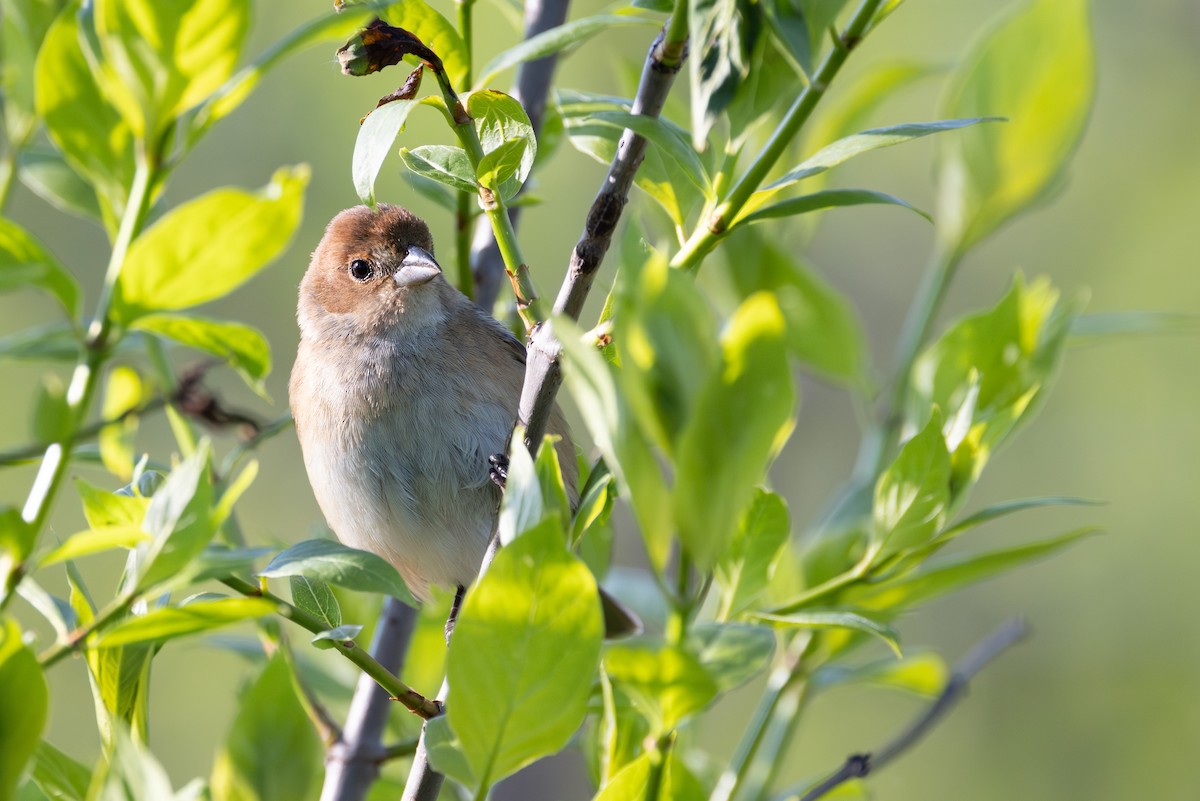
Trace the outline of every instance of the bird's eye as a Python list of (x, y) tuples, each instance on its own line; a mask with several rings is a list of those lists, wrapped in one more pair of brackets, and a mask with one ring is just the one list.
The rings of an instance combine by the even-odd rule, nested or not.
[(364, 259), (354, 259), (349, 266), (349, 272), (352, 278), (360, 282), (368, 281), (374, 274), (374, 269), (371, 263)]

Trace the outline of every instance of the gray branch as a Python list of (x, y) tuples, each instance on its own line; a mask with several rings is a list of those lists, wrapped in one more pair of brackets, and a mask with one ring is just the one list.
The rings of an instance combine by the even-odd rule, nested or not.
[[(477, 222), (471, 249), (471, 261), (475, 287), (476, 302), (488, 312), (492, 309), (506, 277), (504, 264), (490, 224), (485, 216), (480, 216)], [(523, 106), (536, 134), (540, 134), (553, 74), (557, 63), (557, 55), (551, 55), (541, 59), (521, 64), (518, 69), (512, 94)], [(525, 38), (527, 39), (564, 24), (567, 15), (569, 0), (525, 0)], [(509, 208), (509, 216), (516, 230), (521, 210), (519, 206)]]
[[(941, 694), (926, 710), (892, 741), (875, 753), (854, 754), (837, 771), (799, 797), (797, 801), (816, 801), (847, 781), (864, 777), (880, 769), (909, 749), (948, 713), (966, 693), (970, 681), (975, 675), (1003, 652), (1027, 636), (1028, 629), (1023, 620), (1017, 618), (1007, 622), (974, 648), (956, 667)], [(798, 798), (795, 793), (789, 793), (782, 797), (788, 801)]]
[[(391, 756), (381, 742), (392, 703), (386, 691), (369, 676), (364, 673), (359, 679), (341, 736), (327, 751), (325, 760), (326, 772), (320, 801), (362, 801), (379, 775), (380, 764)], [(399, 673), (416, 621), (417, 611), (388, 596), (384, 602), (371, 647), (371, 653), (383, 666), (394, 673)]]

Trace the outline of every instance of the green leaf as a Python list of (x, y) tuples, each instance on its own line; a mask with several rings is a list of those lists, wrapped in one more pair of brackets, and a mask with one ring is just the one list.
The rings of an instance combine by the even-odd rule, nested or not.
[(48, 702), (48, 689), (45, 678), (34, 654), (23, 644), (21, 628), (14, 620), (0, 618), (0, 798), (7, 799), (13, 797), (27, 762), (36, 749), (46, 722)]
[(172, 789), (169, 778), (164, 768), (143, 744), (145, 740), (135, 731), (132, 737), (126, 726), (115, 726), (108, 744), (109, 759), (98, 766), (89, 797), (89, 801), (185, 801), (186, 796), (180, 798)]
[(59, 546), (38, 561), (39, 567), (45, 567), (65, 561), (72, 560), (117, 548), (131, 548), (149, 539), (149, 535), (136, 526), (116, 526), (88, 530), (74, 534)]
[(135, 466), (134, 446), (139, 424), (138, 416), (132, 412), (149, 399), (152, 389), (143, 385), (141, 378), (136, 370), (126, 365), (116, 365), (110, 369), (105, 386), (104, 397), (101, 410), (102, 419), (117, 421), (103, 427), (99, 433), (98, 442), (102, 462), (110, 472), (126, 481), (131, 481)]
[(789, 349), (807, 366), (826, 378), (854, 385), (863, 385), (869, 361), (865, 334), (854, 310), (849, 301), (815, 272), (757, 231), (742, 228), (733, 234), (727, 249), (727, 269), (740, 297), (748, 297), (757, 291), (769, 291), (774, 293), (787, 323)]
[(500, 72), (522, 63), (539, 59), (555, 54), (581, 43), (601, 32), (633, 25), (656, 24), (652, 19), (629, 15), (606, 15), (586, 17), (568, 22), (526, 39), (517, 45), (500, 53), (479, 71), (479, 76), (476, 80), (476, 87), (485, 87), (493, 82)]
[(614, 683), (627, 693), (642, 713), (651, 722), (652, 736), (656, 737), (675, 728), (680, 723), (704, 708), (716, 697), (720, 688), (694, 655), (687, 650), (647, 638), (638, 638), (607, 645), (604, 656), (604, 670)]
[(270, 372), (270, 349), (265, 337), (257, 330), (244, 324), (173, 314), (150, 314), (136, 319), (130, 328), (156, 334), (201, 351), (220, 357), (241, 374), (253, 388)]
[(502, 497), (498, 521), (498, 531), (502, 545), (509, 544), (524, 532), (537, 526), (546, 516), (545, 506), (533, 459), (524, 445), (522, 437), (513, 437), (509, 445), (509, 463), (505, 490)]
[(362, 632), (365, 626), (354, 624), (345, 624), (318, 633), (311, 638), (310, 642), (319, 648), (331, 648), (340, 643), (351, 641)]
[(965, 498), (965, 489), (976, 479), (991, 455), (1019, 425), (1031, 418), (1058, 368), (1070, 323), (1077, 312), (1076, 303), (1059, 303), (1059, 293), (1043, 278), (1028, 284), (1018, 273), (1009, 292), (994, 308), (962, 318), (920, 354), (912, 370), (906, 416), (910, 424), (934, 405), (948, 412), (947, 444), (953, 453), (955, 503)]
[(714, 565), (714, 577), (720, 590), (720, 603), (718, 619), (726, 619), (747, 610), (768, 586), (776, 562), (790, 534), (788, 509), (783, 497), (759, 488), (755, 490), (754, 499), (742, 517), (729, 546)]
[(78, 627), (78, 620), (75, 612), (67, 601), (51, 594), (39, 585), (33, 578), (26, 576), (17, 588), (18, 594), (46, 620), (54, 629), (56, 636), (56, 642), (65, 643), (70, 633)]
[(356, 140), (352, 161), (352, 178), (357, 195), (366, 205), (375, 206), (374, 184), (384, 161), (398, 135), (404, 128), (407, 118), (419, 101), (399, 99), (374, 109), (363, 121)]
[(211, 448), (205, 441), (193, 454), (171, 472), (163, 486), (156, 491), (150, 501), (140, 525), (153, 539), (137, 549), (136, 589), (142, 591), (174, 578), (207, 546), (215, 533), (216, 525), (213, 516), (213, 489), (211, 481)]
[(240, 49), (250, 23), (250, 5), (236, 0), (199, 0), (185, 4), (147, 0), (95, 0), (96, 29), (103, 57), (100, 72), (102, 85), (136, 136), (156, 145), (160, 136), (183, 111), (201, 102), (229, 78), (239, 58)]
[(671, 498), (682, 545), (703, 571), (709, 568), (723, 555), (739, 519), (753, 499), (754, 490), (793, 428), (796, 394), (786, 355), (786, 323), (775, 298), (767, 292), (753, 294), (737, 308), (722, 338), (722, 366), (711, 375), (696, 404), (695, 413), (682, 434), (678, 450), (676, 484)]
[(80, 309), (80, 291), (77, 281), (46, 247), (19, 225), (5, 218), (0, 218), (0, 293), (28, 287), (38, 288), (53, 294), (70, 316), (78, 316)]
[(644, 539), (652, 565), (660, 571), (665, 567), (672, 543), (671, 512), (666, 484), (655, 455), (639, 427), (637, 418), (625, 392), (620, 391), (614, 369), (591, 344), (582, 342), (580, 330), (567, 318), (555, 318), (553, 323), (565, 355), (564, 380), (596, 446), (618, 482), (623, 496), (629, 498)]
[(740, 219), (738, 224), (746, 224), (769, 219), (795, 216), (829, 208), (876, 204), (893, 205), (909, 209), (932, 223), (930, 215), (898, 197), (878, 191), (859, 189), (838, 189), (822, 191), (789, 199), (760, 208)]
[(713, 315), (705, 298), (690, 277), (670, 268), (663, 254), (653, 251), (647, 255), (637, 254), (636, 260), (624, 260), (618, 291), (614, 338), (620, 354), (621, 370), (618, 374), (643, 431), (667, 454), (673, 454), (686, 425), (693, 419), (696, 402), (718, 368), (720, 358)]
[(283, 652), (278, 652), (266, 665), (254, 682), (241, 696), (237, 716), (215, 760), (211, 780), (213, 801), (292, 801), (310, 797), (314, 791), (315, 768), (320, 762), (320, 744), (297, 696), (287, 660)]
[(1019, 546), (967, 557), (928, 567), (894, 580), (877, 584), (856, 585), (847, 590), (845, 600), (863, 608), (892, 612), (911, 607), (1047, 557), (1097, 531), (1095, 527), (1084, 527), (1054, 538)]
[[(147, 733), (149, 698), (149, 674), (154, 648), (149, 645), (135, 645), (127, 647), (89, 648), (86, 655), (89, 667), (98, 723), (102, 739), (106, 745), (110, 744), (130, 727), (143, 738)], [(80, 614), (81, 623), (86, 619)]]
[(459, 740), (478, 787), (487, 787), (537, 759), (561, 750), (583, 721), (599, 658), (603, 624), (595, 581), (585, 566), (567, 551), (559, 528), (549, 520), (500, 550), (491, 566), (467, 595), (449, 648), (447, 677), (452, 689), (447, 709), (448, 722)]
[(354, 590), (387, 594), (410, 606), (417, 607), (416, 602), (394, 567), (377, 555), (349, 547), (330, 540), (313, 539), (301, 542), (279, 553), (258, 575), (265, 578), (304, 576), (321, 580)]
[(287, 57), (305, 48), (324, 42), (343, 41), (356, 32), (374, 16), (374, 8), (346, 8), (334, 10), (302, 24), (264, 51), (251, 62), (243, 67), (190, 113), (186, 115), (190, 142), (196, 141), (203, 132), (237, 108), (247, 99), (267, 72)]
[(24, 185), (48, 203), (62, 211), (84, 218), (102, 222), (103, 218), (96, 192), (66, 161), (63, 155), (56, 151), (47, 149), (31, 148), (19, 152), (18, 160), (19, 177)]
[(47, 797), (56, 801), (85, 801), (91, 780), (91, 769), (45, 741), (41, 741), (34, 754), (31, 775), (32, 780)]
[(873, 505), (872, 547), (875, 551), (874, 562), (881, 562), (893, 555), (927, 544), (941, 527), (948, 513), (950, 498), (950, 457), (941, 431), (942, 423), (941, 415), (936, 408), (924, 430), (906, 442), (893, 462), (882, 474), (876, 484)]
[(391, 25), (402, 28), (412, 33), (440, 57), (451, 85), (458, 87), (464, 84), (467, 71), (467, 48), (455, 27), (423, 0), (405, 0), (405, 2), (388, 5), (381, 16)]
[(72, 325), (65, 323), (55, 323), (26, 329), (4, 337), (0, 337), (0, 357), (16, 361), (50, 361), (71, 363), (77, 361), (82, 350), (79, 333)]
[(702, 801), (709, 796), (703, 787), (691, 773), (673, 749), (665, 762), (657, 796), (648, 796), (647, 791), (650, 774), (649, 754), (643, 754), (623, 767), (603, 788), (593, 801), (642, 801), (652, 798), (662, 801)]
[[(543, 444), (538, 450), (534, 466), (542, 500), (548, 511), (557, 514), (560, 521), (564, 524), (570, 523), (573, 505), (564, 479), (557, 446), (562, 437), (547, 434), (543, 439)], [(571, 488), (570, 495), (575, 495), (575, 487)]]
[(117, 316), (127, 324), (151, 312), (182, 309), (205, 303), (228, 294), (260, 271), (285, 249), (301, 220), (304, 190), (310, 176), (307, 166), (278, 170), (269, 185), (256, 194), (236, 189), (217, 189), (182, 205), (165, 215), (133, 243), (118, 282)]
[[(497, 172), (497, 189), (505, 182), (513, 195), (527, 178), (535, 160), (537, 149), (537, 143), (533, 129), (525, 110), (515, 98), (494, 90), (480, 90), (471, 93), (466, 101), (467, 111), (472, 117), (485, 157), (480, 166), (480, 175), (490, 172)], [(507, 148), (507, 153), (494, 156), (490, 161), (486, 158), (502, 148)], [(523, 149), (510, 143), (517, 139), (525, 143)]]
[(908, 656), (903, 659), (885, 659), (854, 667), (834, 663), (821, 666), (813, 675), (814, 688), (822, 690), (836, 686), (857, 683), (865, 683), (883, 687), (899, 689), (929, 697), (936, 696), (944, 690), (951, 670), (941, 656), (935, 653), (922, 653)]
[(528, 140), (521, 138), (515, 138), (507, 141), (484, 156), (480, 161), (476, 173), (478, 182), (505, 200), (513, 198), (520, 190), (522, 183), (520, 176), (525, 155), (528, 145)]
[(783, 628), (823, 629), (845, 629), (870, 635), (883, 641), (895, 654), (898, 659), (902, 657), (897, 633), (891, 626), (858, 613), (841, 610), (823, 610), (817, 609), (783, 615), (764, 613), (754, 615), (755, 618)]
[(846, 0), (797, 0), (793, 3), (778, 3), (765, 5), (766, 17), (775, 38), (783, 44), (791, 56), (807, 75), (811, 75), (825, 44), (831, 28), (835, 27), (839, 16), (846, 4)]
[(109, 233), (114, 235), (119, 217), (124, 207), (134, 171), (132, 134), (120, 115), (106, 99), (98, 84), (84, 49), (77, 3), (64, 8), (50, 29), (38, 54), (35, 70), (35, 100), (38, 116), (43, 119), (49, 137), (71, 166), (93, 183)]
[(399, 154), (405, 165), (418, 176), (435, 181), (455, 189), (473, 194), (477, 191), (475, 172), (465, 151), (460, 147), (437, 145), (424, 145), (413, 149), (401, 148)]
[(744, 684), (767, 667), (775, 650), (775, 635), (769, 628), (742, 624), (706, 624), (692, 627), (688, 633), (687, 646), (716, 684), (720, 693), (726, 693)]
[(150, 502), (148, 498), (111, 492), (92, 485), (82, 479), (75, 479), (76, 488), (82, 502), (85, 518), (92, 529), (141, 526)]
[(703, 150), (707, 136), (719, 116), (733, 100), (738, 87), (751, 71), (751, 55), (760, 32), (760, 24), (752, 4), (743, 0), (688, 0), (689, 39), (693, 57), (688, 59), (692, 101), (692, 135), (696, 149)]
[(963, 251), (1045, 196), (1059, 181), (1083, 134), (1094, 96), (1095, 72), (1086, 0), (1033, 0), (1006, 12), (980, 41), (975, 43), (951, 78), (943, 108), (951, 115), (1003, 114), (1011, 121), (1004, 126), (985, 126), (943, 143), (938, 164), (938, 215), (941, 237), (950, 251)]
[(1001, 502), (984, 508), (964, 518), (939, 535), (938, 540), (950, 539), (966, 531), (1005, 516), (1030, 509), (1057, 506), (1092, 506), (1101, 505), (1101, 502), (1067, 496), (1047, 496)]
[(289, 577), (292, 600), (295, 605), (326, 623), (331, 630), (342, 626), (342, 612), (336, 597), (327, 584), (321, 580), (299, 575), (294, 575)]
[(131, 617), (105, 630), (100, 636), (96, 645), (100, 648), (112, 648), (136, 644), (155, 644), (179, 637), (209, 631), (235, 623), (272, 614), (277, 610), (274, 602), (260, 598), (225, 598), (217, 600), (205, 600), (192, 602), (179, 607), (165, 607), (153, 610), (144, 615)]
[(26, 141), (38, 122), (34, 107), (34, 65), (37, 52), (60, 6), (59, 0), (3, 0), (0, 4), (0, 36), (5, 68), (0, 76), (4, 99), (4, 122), (9, 146)]
[(597, 122), (610, 124), (621, 130), (629, 129), (660, 149), (661, 153), (676, 163), (685, 176), (708, 197), (712, 197), (711, 181), (700, 157), (683, 132), (660, 118), (641, 114), (635, 114), (623, 111), (598, 111), (584, 118), (582, 123)]

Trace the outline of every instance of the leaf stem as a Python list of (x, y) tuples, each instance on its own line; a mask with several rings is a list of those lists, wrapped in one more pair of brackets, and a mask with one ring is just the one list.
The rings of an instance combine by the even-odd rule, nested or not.
[[(401, 681), (397, 676), (381, 664), (352, 640), (339, 642), (337, 650), (372, 678), (398, 701), (419, 717), (428, 719), (441, 714), (441, 706), (435, 701), (426, 698)], [(264, 598), (276, 604), (278, 614), (317, 635), (329, 628), (328, 624), (257, 585), (238, 577), (230, 576), (220, 579), (225, 585), (248, 597)]]
[(724, 237), (749, 198), (759, 187), (826, 93), (831, 82), (845, 62), (850, 52), (860, 43), (883, 0), (863, 0), (842, 33), (833, 37), (833, 44), (810, 81), (790, 107), (762, 150), (730, 191), (728, 196), (703, 220), (672, 260), (672, 266), (686, 270), (695, 270), (720, 239)]
[(666, 764), (669, 759), (675, 739), (673, 731), (656, 739), (647, 753), (649, 764), (649, 770), (643, 798), (647, 801), (659, 801)]
[(70, 633), (65, 641), (57, 643), (39, 655), (38, 659), (43, 669), (47, 669), (80, 647), (90, 636), (126, 614), (135, 601), (137, 596), (131, 592), (117, 597), (102, 610), (87, 624)]

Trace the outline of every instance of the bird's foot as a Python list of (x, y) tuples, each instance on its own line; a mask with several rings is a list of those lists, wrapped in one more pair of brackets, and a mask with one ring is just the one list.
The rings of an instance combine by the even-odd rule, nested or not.
[(448, 646), (457, 621), (465, 593), (465, 587), (459, 585), (457, 589), (451, 608), (444, 627), (444, 635), (447, 646)]
[(506, 488), (507, 472), (509, 465), (509, 460), (507, 455), (503, 453), (492, 454), (488, 459), (489, 467), (489, 479), (502, 490)]

